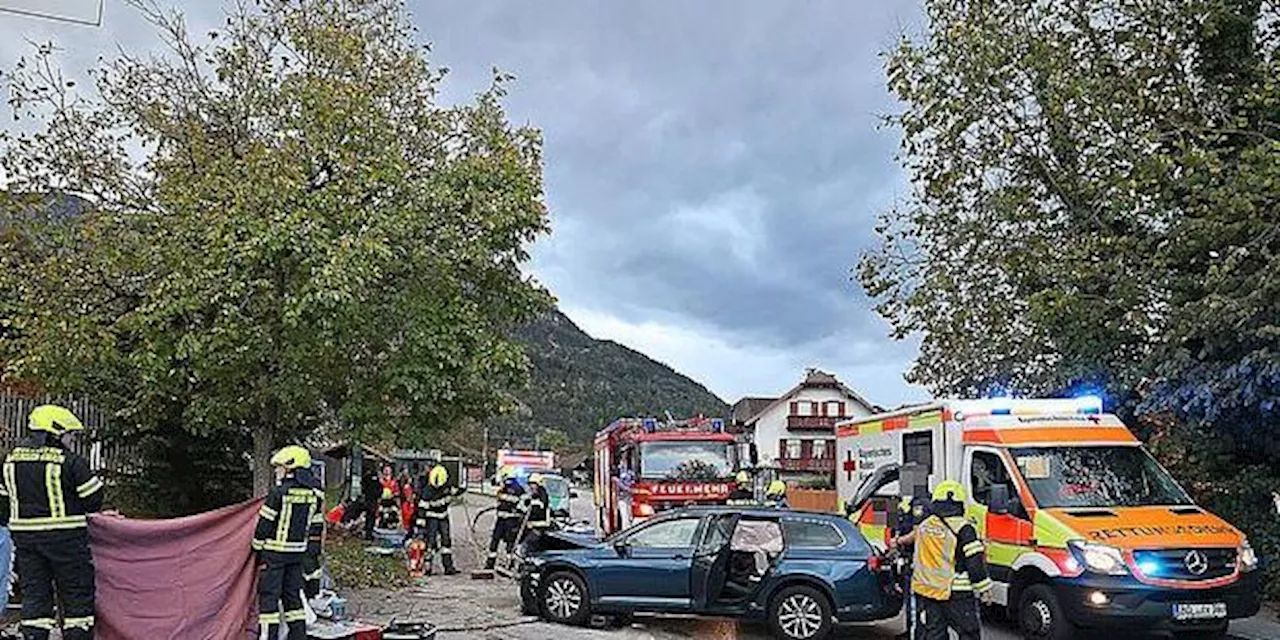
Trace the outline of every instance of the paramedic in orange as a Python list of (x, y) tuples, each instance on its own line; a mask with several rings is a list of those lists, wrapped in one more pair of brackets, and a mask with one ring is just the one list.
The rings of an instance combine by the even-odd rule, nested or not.
[(984, 557), (985, 550), (974, 527), (964, 519), (965, 491), (957, 481), (950, 480), (940, 483), (934, 490), (931, 512), (916, 528), (914, 535), (914, 563), (911, 585), (921, 620), (916, 621), (923, 630), (923, 640), (948, 640), (948, 629), (954, 629), (962, 640), (977, 640), (982, 636), (978, 605), (978, 597), (985, 603), (991, 602), (991, 584)]

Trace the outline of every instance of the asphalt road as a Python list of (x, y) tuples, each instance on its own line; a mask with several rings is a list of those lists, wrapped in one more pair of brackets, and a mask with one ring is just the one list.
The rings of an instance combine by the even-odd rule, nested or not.
[[(599, 630), (559, 626), (522, 617), (519, 613), (518, 593), (514, 583), (500, 579), (490, 582), (470, 580), (465, 573), (481, 565), (492, 524), (492, 515), (481, 516), (473, 536), (470, 521), (481, 509), (495, 504), (491, 497), (468, 494), (465, 508), (453, 509), (454, 550), (464, 575), (431, 577), (423, 588), (398, 592), (375, 590), (350, 594), (349, 612), (368, 621), (414, 618), (426, 619), (441, 628), (441, 639), (474, 638), (540, 640), (608, 639), (613, 640), (664, 640), (684, 638), (763, 640), (770, 637), (764, 625), (725, 620), (682, 617), (637, 617), (632, 627), (615, 630)], [(902, 631), (901, 618), (876, 624), (842, 627), (835, 636), (841, 638), (891, 638)], [(1232, 624), (1232, 632), (1242, 639), (1280, 638), (1274, 623), (1256, 618)], [(990, 640), (1015, 640), (1019, 636), (1005, 624), (986, 624), (983, 637)], [(586, 491), (581, 498), (574, 501), (573, 515), (580, 520), (592, 520), (593, 509)]]

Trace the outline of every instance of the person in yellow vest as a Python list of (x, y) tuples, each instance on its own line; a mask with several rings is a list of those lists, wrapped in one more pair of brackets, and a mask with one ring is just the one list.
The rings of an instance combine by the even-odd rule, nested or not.
[(976, 592), (984, 604), (991, 601), (991, 583), (985, 561), (985, 550), (974, 527), (964, 519), (965, 491), (959, 482), (950, 480), (940, 483), (934, 490), (931, 512), (916, 528), (914, 534), (914, 556), (911, 586), (921, 618), (916, 622), (923, 631), (923, 640), (948, 640), (948, 629), (954, 629), (961, 640), (978, 640), (982, 634)]
[(780, 480), (773, 480), (769, 485), (766, 491), (766, 496), (765, 505), (776, 508), (789, 508), (789, 503), (787, 499), (787, 487), (784, 481)]

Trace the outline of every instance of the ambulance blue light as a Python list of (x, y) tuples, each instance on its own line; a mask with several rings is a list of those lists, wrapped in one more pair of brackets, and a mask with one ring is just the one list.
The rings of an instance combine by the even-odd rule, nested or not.
[(1102, 407), (1102, 401), (1100, 397), (1095, 395), (1085, 395), (1076, 398), (1077, 410), (1080, 413), (1101, 413)]
[(646, 431), (651, 433), (655, 431), (656, 427), (656, 420), (651, 418), (647, 418), (642, 421), (643, 427)]
[(1151, 560), (1147, 560), (1139, 563), (1138, 567), (1144, 576), (1154, 576), (1158, 573), (1160, 568), (1157, 562)]

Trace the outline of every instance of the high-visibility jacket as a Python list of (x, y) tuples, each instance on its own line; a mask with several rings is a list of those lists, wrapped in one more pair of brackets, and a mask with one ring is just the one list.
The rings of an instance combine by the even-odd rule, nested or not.
[(318, 491), (306, 485), (289, 475), (276, 487), (272, 489), (260, 511), (252, 546), (253, 550), (279, 554), (318, 554), (324, 521), (323, 498)]
[(550, 528), (551, 524), (548, 493), (542, 485), (533, 485), (529, 501), (528, 520), (526, 526), (532, 530), (544, 530)]
[(103, 482), (91, 471), (85, 458), (62, 447), (59, 443), (42, 435), (23, 440), (8, 454), (3, 465), (4, 482), (0, 486), (0, 522), (16, 533), (79, 529), (87, 528), (87, 514), (100, 510), (103, 503)]
[(972, 525), (959, 515), (947, 516), (935, 514), (927, 517), (916, 527), (911, 588), (915, 594), (939, 601), (949, 600), (954, 592), (985, 591), (991, 587), (984, 558), (985, 550)]
[(517, 480), (509, 479), (504, 482), (497, 493), (497, 500), (496, 517), (500, 519), (515, 518), (520, 518), (524, 515), (526, 492)]

